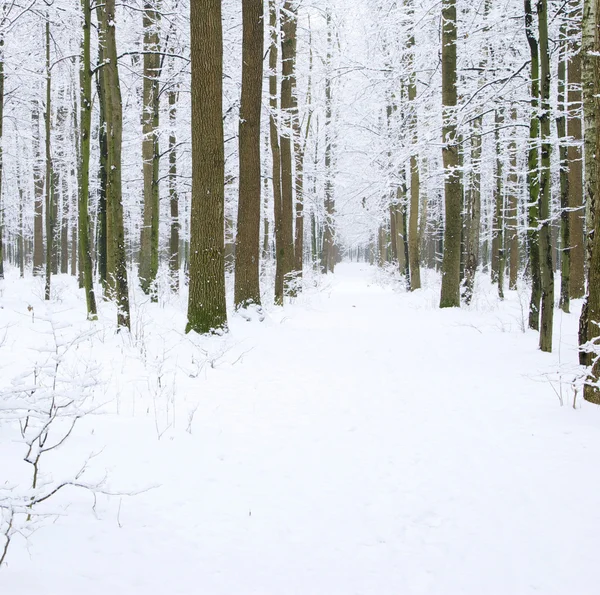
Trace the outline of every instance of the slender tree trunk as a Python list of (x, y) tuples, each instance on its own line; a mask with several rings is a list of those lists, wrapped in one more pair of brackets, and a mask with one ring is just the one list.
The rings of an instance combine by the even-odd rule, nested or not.
[(190, 6), (191, 40), (192, 106), (192, 195), (189, 299), (187, 332), (192, 331), (203, 334), (227, 330), (227, 318), (225, 288), (224, 242), (224, 139), (222, 109), (223, 43), (221, 13), (221, 0), (192, 0)]
[(457, 39), (456, 0), (443, 0), (442, 5), (442, 95), (443, 117), (443, 147), (442, 152), (445, 175), (445, 207), (446, 207), (440, 307), (460, 307), (460, 264), (462, 221), (462, 192), (459, 168), (459, 149), (457, 143), (456, 109), (457, 103), (457, 52), (456, 47)]
[(159, 81), (161, 66), (159, 30), (160, 14), (160, 0), (144, 0), (143, 27), (144, 32), (143, 43), (144, 52), (143, 59), (143, 102), (142, 125), (143, 138), (142, 143), (143, 175), (144, 187), (143, 220), (140, 243), (140, 258), (139, 275), (141, 288), (154, 301), (158, 300), (154, 286), (158, 270), (159, 218), (159, 130)]
[(261, 210), (261, 121), (264, 36), (263, 11), (263, 0), (242, 0), (243, 37), (242, 56), (242, 84), (240, 110), (239, 135), (239, 192), (236, 246), (234, 298), (236, 308), (242, 308), (252, 304), (260, 305), (260, 232)]
[(93, 284), (93, 269), (90, 248), (89, 225), (89, 214), (88, 210), (89, 200), (90, 149), (91, 135), (92, 100), (91, 57), (90, 51), (91, 41), (91, 0), (82, 0), (83, 17), (84, 19), (83, 28), (82, 61), (80, 73), (81, 104), (80, 129), (80, 179), (78, 215), (79, 248), (81, 252), (81, 271), (86, 299), (87, 315), (89, 319), (95, 319), (97, 313), (95, 296)]
[(322, 249), (321, 254), (321, 268), (323, 273), (333, 272), (335, 264), (335, 239), (334, 228), (335, 206), (333, 191), (333, 132), (332, 81), (331, 71), (332, 65), (332, 55), (333, 37), (331, 12), (328, 4), (326, 11), (327, 35), (327, 48), (325, 86), (326, 101), (325, 109), (325, 214)]
[[(107, 253), (108, 249), (107, 226), (107, 159), (108, 145), (106, 129), (105, 96), (105, 78), (102, 68), (97, 74), (97, 91), (99, 99), (99, 127), (98, 131), (99, 149), (98, 198), (96, 235), (98, 274), (105, 296), (108, 294), (107, 264), (108, 258)], [(104, 53), (105, 37), (101, 26), (98, 33), (99, 40), (98, 49), (98, 64), (102, 65), (104, 61)], [(102, 24), (103, 14), (103, 4), (98, 4), (97, 9), (98, 22)]]
[(3, 134), (4, 91), (4, 38), (3, 33), (0, 29), (0, 279), (4, 279), (4, 251), (3, 247), (4, 239), (4, 205), (2, 197), (3, 160), (2, 148)]
[(475, 276), (479, 262), (479, 256), (481, 225), (481, 164), (482, 142), (481, 132), (482, 124), (482, 117), (478, 116), (472, 123), (471, 162), (473, 170), (470, 191), (467, 204), (467, 214), (465, 278), (465, 300), (468, 305), (471, 301), (474, 291)]
[(105, 0), (101, 26), (103, 34), (105, 63), (102, 68), (104, 79), (104, 107), (107, 149), (106, 166), (106, 226), (107, 248), (107, 284), (111, 298), (116, 299), (118, 327), (130, 328), (130, 319), (123, 216), (122, 191), (122, 124), (123, 120), (121, 94), (117, 58), (115, 0)]
[(540, 92), (539, 51), (533, 28), (533, 14), (530, 0), (524, 0), (525, 10), (525, 28), (531, 55), (531, 103), (530, 142), (528, 158), (528, 172), (527, 177), (529, 194), (528, 213), (528, 242), (532, 288), (529, 315), (529, 329), (540, 330), (539, 321), (541, 294), (541, 282), (539, 236), (539, 208), (540, 184), (539, 161), (539, 138), (540, 122), (538, 113)]
[(582, 142), (583, 138), (582, 119), (582, 104), (581, 37), (581, 24), (582, 14), (580, 0), (571, 0), (569, 18), (568, 35), (570, 44), (568, 62), (568, 89), (567, 134), (570, 139), (567, 151), (568, 167), (568, 192), (570, 243), (568, 247), (570, 254), (570, 298), (575, 299), (585, 297), (585, 248), (584, 229), (585, 215), (583, 197), (583, 159)]
[(504, 299), (504, 284), (505, 262), (504, 239), (504, 202), (503, 179), (502, 148), (500, 142), (500, 134), (499, 129), (504, 120), (501, 113), (500, 108), (496, 108), (495, 116), (496, 168), (496, 182), (494, 196), (495, 207), (494, 218), (494, 233), (496, 261), (496, 279), (498, 286), (498, 292), (500, 300)]
[[(516, 290), (517, 286), (520, 256), (519, 251), (518, 220), (518, 159), (516, 138), (514, 128), (509, 146), (509, 172), (507, 182), (508, 197), (507, 198), (507, 226), (509, 253), (509, 290)], [(517, 108), (513, 107), (511, 111), (511, 119), (513, 124), (517, 123), (518, 117)]]
[(538, 4), (539, 37), (541, 72), (541, 108), (540, 121), (542, 149), (541, 156), (539, 211), (541, 221), (540, 234), (540, 263), (542, 294), (542, 301), (540, 339), (540, 350), (547, 352), (552, 352), (554, 302), (554, 271), (552, 255), (552, 245), (550, 232), (551, 220), (551, 151), (552, 147), (550, 115), (550, 93), (551, 89), (550, 70), (550, 59), (548, 47), (548, 23), (547, 0), (540, 0)]
[(45, 228), (46, 232), (46, 266), (45, 289), (45, 300), (50, 300), (54, 236), (54, 199), (53, 201), (54, 180), (52, 166), (51, 143), (51, 76), (50, 53), (50, 24), (49, 13), (46, 14), (45, 35), (46, 57), (46, 92), (45, 115), (46, 180), (45, 195), (46, 224)]
[(178, 291), (179, 285), (180, 253), (179, 254), (180, 232), (179, 209), (179, 198), (177, 182), (177, 141), (176, 130), (178, 93), (175, 89), (171, 89), (168, 94), (170, 128), (169, 139), (169, 178), (170, 226), (169, 255), (169, 267), (171, 279), (171, 285), (174, 291)]
[(282, 35), (281, 44), (282, 73), (281, 88), (281, 104), (282, 123), (280, 134), (281, 160), (282, 203), (282, 244), (278, 252), (278, 258), (282, 258), (284, 279), (284, 291), (286, 295), (292, 293), (293, 281), (291, 275), (294, 266), (293, 201), (293, 188), (294, 182), (292, 153), (293, 119), (297, 107), (293, 93), (296, 46), (297, 8), (295, 0), (285, 0), (282, 10), (281, 21), (281, 31)]
[(280, 250), (283, 250), (282, 225), (282, 189), (281, 166), (281, 153), (279, 141), (278, 94), (278, 78), (277, 74), (278, 60), (278, 24), (277, 5), (275, 0), (269, 0), (270, 45), (269, 54), (269, 71), (270, 121), (270, 140), (272, 156), (272, 172), (274, 204), (275, 251), (276, 255), (276, 271), (274, 292), (276, 305), (283, 305), (284, 289), (284, 273), (283, 260), (279, 255)]
[(560, 34), (560, 45), (558, 71), (558, 112), (556, 120), (557, 133), (559, 141), (560, 165), (561, 241), (561, 276), (560, 307), (567, 314), (570, 309), (570, 267), (571, 253), (569, 205), (569, 195), (568, 156), (566, 122), (567, 107), (565, 103), (566, 93), (567, 53), (568, 49), (566, 21), (561, 25)]
[[(414, 67), (415, 58), (414, 53), (415, 42), (414, 33), (412, 30), (408, 41), (409, 63), (409, 80), (408, 89), (409, 109), (411, 113), (410, 123), (411, 143), (410, 169), (411, 179), (410, 210), (410, 217), (408, 229), (409, 262), (410, 280), (410, 290), (414, 291), (421, 288), (419, 237), (420, 178), (418, 152), (418, 128), (417, 105), (417, 82)], [(410, 5), (412, 18), (414, 21), (414, 9), (411, 1)]]
[(44, 190), (44, 179), (41, 159), (40, 120), (39, 104), (36, 99), (33, 104), (32, 117), (34, 165), (33, 169), (34, 185), (34, 243), (33, 266), (33, 275), (43, 275), (44, 255), (43, 214)]

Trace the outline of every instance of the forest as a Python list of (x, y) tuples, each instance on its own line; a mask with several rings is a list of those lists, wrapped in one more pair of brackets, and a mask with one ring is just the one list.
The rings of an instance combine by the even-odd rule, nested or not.
[(600, 543), (595, 456), (600, 440), (600, 0), (32, 0), (0, 0), (0, 591), (12, 594), (136, 593), (448, 593), (595, 593), (600, 575), (595, 554)]

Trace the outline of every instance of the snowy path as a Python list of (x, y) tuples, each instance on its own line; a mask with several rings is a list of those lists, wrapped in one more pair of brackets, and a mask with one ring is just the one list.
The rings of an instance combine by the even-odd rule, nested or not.
[[(65, 518), (33, 537), (30, 556), (16, 549), (9, 567), (0, 573), (0, 592), (12, 595), (85, 593), (89, 595), (294, 594), (304, 595), (451, 594), (597, 594), (600, 581), (600, 522), (598, 460), (600, 449), (600, 415), (594, 408), (561, 408), (548, 382), (540, 382), (540, 375), (558, 365), (558, 357), (536, 352), (536, 335), (519, 331), (517, 298), (500, 308), (483, 302), (473, 311), (440, 311), (435, 308), (436, 289), (407, 296), (373, 284), (369, 267), (343, 264), (329, 288), (311, 300), (272, 314), (263, 325), (235, 320), (232, 330), (243, 358), (185, 381), (199, 405), (189, 434), (184, 423), (158, 440), (150, 415), (123, 415), (93, 420), (95, 439), (108, 442), (100, 463), (110, 468), (111, 482), (161, 486), (135, 498), (99, 499), (97, 520), (89, 511), (89, 496), (81, 496)], [(563, 320), (561, 358), (572, 359), (576, 316)]]

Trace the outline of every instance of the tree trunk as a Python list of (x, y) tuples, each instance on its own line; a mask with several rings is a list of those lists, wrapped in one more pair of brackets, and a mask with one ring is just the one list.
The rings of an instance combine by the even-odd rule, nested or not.
[(496, 181), (494, 195), (495, 210), (494, 213), (494, 250), (496, 257), (496, 279), (498, 286), (498, 292), (500, 300), (504, 299), (504, 283), (505, 263), (504, 240), (504, 203), (503, 180), (503, 166), (501, 156), (502, 148), (500, 142), (500, 127), (504, 120), (501, 113), (501, 108), (496, 108), (495, 115), (496, 167)]
[(570, 139), (567, 151), (568, 169), (568, 192), (570, 243), (569, 247), (570, 255), (570, 298), (575, 299), (585, 297), (585, 248), (584, 229), (585, 215), (583, 198), (583, 159), (582, 142), (583, 138), (582, 121), (582, 99), (581, 42), (574, 39), (580, 39), (582, 14), (580, 0), (571, 0), (569, 17), (568, 36), (572, 46), (569, 53), (567, 79), (568, 77), (568, 91), (567, 134)]
[[(581, 363), (592, 367), (584, 389), (584, 398), (591, 403), (600, 404), (600, 359), (598, 355), (598, 338), (600, 334), (600, 254), (600, 215), (599, 211), (600, 200), (596, 199), (590, 207), (593, 211), (590, 218), (594, 223), (594, 227), (591, 231), (589, 241), (591, 254), (588, 272), (588, 281), (587, 294), (580, 320), (580, 345), (582, 349), (580, 357)], [(585, 142), (586, 166), (587, 166), (588, 151), (600, 152), (600, 136), (599, 132), (600, 120), (600, 30), (600, 0), (586, 0), (584, 8), (583, 77), (584, 82), (592, 82), (592, 88), (584, 88)], [(600, 192), (600, 180), (597, 176), (590, 180), (590, 172), (586, 169), (586, 196)], [(586, 35), (591, 27), (594, 34), (591, 40)], [(595, 140), (593, 148), (589, 145)]]
[(442, 5), (442, 87), (443, 147), (442, 152), (445, 175), (445, 224), (440, 307), (460, 307), (460, 264), (462, 221), (462, 191), (459, 170), (459, 151), (457, 143), (456, 109), (457, 103), (457, 52), (456, 45), (457, 39), (456, 0), (443, 0)]
[(274, 300), (276, 305), (283, 305), (284, 289), (284, 273), (283, 260), (279, 255), (279, 251), (283, 249), (282, 226), (282, 201), (281, 154), (279, 139), (278, 93), (278, 78), (277, 74), (278, 58), (278, 26), (277, 5), (275, 0), (269, 0), (270, 45), (269, 54), (269, 68), (270, 72), (269, 81), (270, 111), (270, 140), (272, 156), (272, 172), (274, 203), (274, 218), (276, 271), (274, 293)]
[(541, 324), (540, 333), (540, 350), (547, 352), (552, 352), (554, 302), (554, 272), (552, 254), (552, 245), (550, 232), (551, 220), (551, 151), (552, 147), (550, 115), (550, 93), (551, 89), (550, 68), (550, 59), (548, 47), (548, 23), (547, 0), (540, 0), (538, 7), (539, 39), (541, 70), (541, 112), (540, 117), (541, 139), (541, 158), (539, 212), (541, 221), (540, 234), (540, 262), (542, 297)]
[(123, 120), (121, 94), (117, 58), (115, 0), (105, 0), (101, 25), (103, 37), (105, 62), (102, 68), (104, 80), (104, 108), (106, 132), (106, 227), (107, 249), (107, 283), (109, 296), (117, 301), (117, 326), (130, 328), (130, 321), (128, 287), (124, 233), (122, 194), (122, 124)]
[(259, 276), (260, 258), (261, 184), (261, 119), (264, 35), (263, 12), (263, 0), (242, 0), (243, 37), (242, 56), (242, 83), (240, 109), (239, 134), (239, 192), (236, 246), (234, 299), (236, 308), (243, 308), (251, 304), (261, 305)]
[(531, 102), (530, 143), (528, 157), (528, 169), (527, 178), (529, 194), (528, 213), (528, 233), (527, 231), (532, 287), (529, 315), (529, 328), (539, 330), (539, 319), (541, 295), (541, 283), (540, 262), (538, 204), (540, 194), (539, 151), (539, 134), (540, 124), (538, 112), (539, 102), (539, 53), (538, 46), (533, 29), (533, 14), (530, 0), (524, 0), (525, 12), (525, 28), (531, 55)]
[[(509, 290), (516, 290), (517, 286), (520, 256), (519, 251), (518, 220), (518, 172), (517, 145), (514, 129), (513, 134), (510, 142), (509, 149), (510, 168), (507, 181), (508, 198), (507, 199), (507, 225), (509, 253)], [(517, 108), (513, 107), (511, 111), (511, 119), (513, 124), (516, 124), (518, 117)]]
[(45, 204), (46, 258), (45, 295), (45, 300), (50, 300), (51, 292), (51, 284), (54, 236), (54, 183), (52, 167), (51, 144), (51, 76), (50, 53), (50, 24), (49, 13), (46, 14), (45, 35), (46, 59), (46, 92), (45, 115), (46, 182), (45, 187)]
[[(106, 126), (105, 101), (102, 99), (105, 95), (104, 73), (100, 69), (97, 79), (97, 91), (99, 99), (99, 128), (98, 132), (99, 148), (98, 197), (96, 236), (96, 249), (98, 268), (98, 276), (106, 296), (108, 292), (107, 263), (108, 239), (106, 234), (107, 226), (107, 154), (108, 147), (107, 143)], [(100, 28), (99, 33), (99, 40), (98, 63), (103, 65), (104, 59), (104, 36)], [(99, 22), (101, 22), (102, 14), (102, 8), (100, 4), (97, 8)]]
[(334, 228), (335, 206), (333, 191), (333, 135), (332, 80), (332, 54), (333, 38), (331, 13), (328, 5), (326, 12), (327, 34), (327, 49), (325, 83), (325, 93), (326, 97), (325, 112), (325, 213), (322, 250), (321, 251), (321, 268), (323, 273), (333, 272), (335, 265), (335, 241)]
[(558, 112), (556, 120), (557, 133), (559, 142), (560, 166), (560, 203), (561, 207), (560, 216), (561, 225), (560, 234), (561, 256), (560, 261), (561, 273), (560, 308), (567, 314), (570, 309), (570, 268), (571, 252), (569, 207), (568, 144), (566, 124), (567, 107), (565, 103), (566, 97), (566, 88), (567, 56), (568, 46), (566, 20), (560, 27), (560, 47), (558, 61)]
[(179, 285), (180, 253), (179, 255), (180, 232), (179, 209), (179, 197), (177, 183), (177, 139), (176, 132), (177, 110), (178, 93), (175, 89), (171, 89), (168, 94), (170, 128), (169, 139), (169, 175), (168, 179), (169, 185), (170, 219), (169, 260), (169, 266), (171, 281), (171, 286), (174, 291), (178, 291)]
[(158, 270), (159, 218), (159, 130), (159, 81), (161, 66), (159, 30), (160, 14), (160, 0), (145, 0), (143, 16), (143, 104), (142, 123), (143, 195), (143, 224), (141, 232), (139, 277), (141, 289), (154, 301), (158, 300), (154, 286)]
[(188, 319), (186, 330), (204, 334), (227, 330), (224, 252), (224, 140), (222, 103), (223, 43), (221, 13), (221, 0), (192, 0), (190, 6), (191, 40), (192, 106), (192, 195)]
[(292, 153), (293, 119), (297, 107), (293, 93), (296, 46), (297, 12), (296, 2), (292, 0), (286, 0), (282, 8), (281, 25), (282, 38), (281, 43), (282, 75), (281, 86), (281, 105), (282, 125), (280, 131), (281, 163), (282, 210), (281, 245), (278, 251), (278, 258), (282, 258), (282, 263), (284, 279), (284, 293), (288, 295), (292, 293), (293, 281), (291, 274), (294, 266), (293, 201), (293, 187), (294, 183)]
[[(408, 41), (409, 61), (409, 80), (408, 89), (409, 109), (411, 113), (410, 123), (411, 143), (410, 170), (411, 179), (410, 216), (408, 230), (409, 262), (410, 290), (414, 291), (421, 288), (419, 237), (420, 174), (419, 168), (418, 141), (417, 92), (414, 51), (415, 43), (414, 32), (412, 30)], [(414, 10), (411, 2), (410, 7), (414, 21)], [(412, 27), (416, 26), (413, 21)]]
[(4, 38), (3, 33), (0, 29), (0, 279), (4, 279), (4, 251), (3, 247), (4, 225), (4, 211), (2, 197), (3, 158), (2, 150), (3, 132), (4, 91)]
[(89, 184), (92, 101), (91, 58), (90, 52), (91, 40), (91, 0), (82, 0), (82, 5), (84, 21), (83, 26), (82, 61), (80, 73), (81, 104), (80, 129), (80, 179), (78, 217), (79, 248), (81, 252), (81, 270), (86, 300), (88, 319), (95, 319), (97, 314), (95, 296), (93, 284), (93, 269), (90, 248), (88, 203), (89, 205)]

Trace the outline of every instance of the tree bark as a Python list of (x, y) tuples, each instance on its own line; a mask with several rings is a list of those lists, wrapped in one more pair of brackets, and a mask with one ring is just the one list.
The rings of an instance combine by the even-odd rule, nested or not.
[(547, 0), (540, 0), (538, 4), (538, 16), (541, 74), (541, 112), (540, 117), (541, 139), (541, 159), (540, 182), (539, 211), (541, 221), (540, 232), (540, 262), (542, 297), (540, 340), (540, 350), (547, 352), (552, 352), (554, 301), (554, 271), (552, 255), (552, 245), (550, 232), (551, 220), (551, 151), (552, 147), (550, 115), (550, 93), (551, 89), (550, 60), (548, 45), (548, 23)]
[(455, 0), (443, 0), (442, 5), (442, 90), (443, 146), (442, 153), (445, 176), (445, 223), (440, 308), (460, 307), (460, 265), (462, 222), (462, 190), (459, 169), (459, 149), (457, 143), (456, 109), (457, 103), (457, 17)]
[(418, 143), (417, 89), (414, 49), (415, 45), (414, 28), (414, 9), (411, 1), (410, 5), (413, 29), (408, 40), (409, 64), (409, 76), (408, 89), (409, 109), (411, 113), (410, 124), (411, 144), (410, 167), (411, 183), (410, 206), (410, 213), (408, 229), (410, 290), (414, 291), (421, 288), (419, 236), (420, 176), (419, 166)]
[(568, 195), (570, 239), (569, 249), (570, 253), (570, 298), (575, 299), (585, 297), (585, 248), (584, 225), (585, 220), (583, 182), (583, 153), (582, 149), (583, 133), (582, 110), (582, 94), (581, 45), (580, 41), (582, 12), (579, 0), (571, 0), (570, 7), (568, 33), (570, 43), (567, 69), (568, 87), (567, 135), (571, 139), (567, 150), (568, 170)]
[(171, 286), (174, 291), (178, 291), (179, 285), (180, 253), (179, 254), (180, 232), (179, 209), (179, 197), (177, 183), (177, 139), (176, 132), (177, 110), (178, 92), (174, 89), (170, 89), (168, 95), (170, 129), (169, 138), (169, 170), (168, 179), (169, 187), (170, 221), (169, 258), (169, 267), (171, 279)]
[(524, 0), (525, 12), (525, 29), (531, 55), (531, 108), (530, 131), (530, 143), (528, 157), (528, 169), (527, 178), (529, 195), (528, 212), (528, 242), (532, 290), (529, 313), (529, 328), (539, 330), (539, 319), (541, 295), (541, 282), (539, 236), (539, 198), (540, 194), (539, 159), (539, 138), (540, 122), (538, 114), (540, 89), (539, 56), (538, 44), (533, 31), (533, 16), (531, 0)]
[(558, 112), (556, 120), (557, 134), (559, 142), (560, 166), (560, 202), (561, 206), (560, 217), (561, 227), (560, 231), (561, 243), (560, 262), (561, 270), (560, 307), (565, 313), (569, 313), (570, 307), (570, 267), (571, 253), (569, 203), (568, 148), (566, 122), (567, 107), (565, 103), (566, 98), (567, 54), (568, 48), (566, 20), (560, 27), (560, 42), (558, 70)]
[(293, 198), (294, 177), (292, 155), (293, 119), (297, 106), (293, 92), (295, 72), (294, 74), (296, 47), (297, 8), (295, 0), (286, 0), (283, 5), (281, 19), (281, 55), (282, 65), (281, 98), (280, 102), (282, 119), (280, 134), (281, 160), (281, 186), (282, 190), (281, 201), (281, 245), (277, 253), (277, 257), (282, 259), (282, 263), (284, 279), (284, 292), (287, 296), (292, 293), (293, 283), (292, 272), (294, 267)]
[(279, 139), (278, 94), (278, 77), (277, 73), (278, 63), (278, 23), (277, 6), (275, 0), (269, 0), (269, 18), (270, 38), (269, 61), (270, 133), (270, 139), (272, 158), (272, 176), (274, 203), (274, 217), (276, 273), (275, 277), (274, 300), (276, 305), (283, 305), (284, 291), (284, 275), (283, 260), (279, 256), (279, 251), (283, 249), (282, 226), (282, 189), (281, 166), (281, 152)]
[(129, 300), (124, 233), (122, 196), (122, 126), (123, 118), (117, 54), (115, 0), (105, 0), (101, 25), (104, 45), (104, 55), (105, 61), (102, 67), (104, 80), (103, 94), (106, 133), (106, 215), (107, 259), (107, 283), (109, 296), (117, 302), (117, 324), (119, 328), (123, 327), (130, 328)]
[(46, 69), (46, 91), (45, 114), (46, 183), (45, 188), (45, 204), (46, 258), (45, 291), (45, 300), (50, 300), (51, 294), (51, 284), (53, 253), (54, 235), (54, 206), (53, 193), (54, 179), (52, 167), (51, 142), (51, 76), (50, 53), (50, 22), (49, 15), (47, 12), (45, 27)]
[(151, 301), (156, 301), (157, 297), (154, 285), (158, 271), (159, 257), (159, 159), (159, 80), (161, 68), (160, 43), (158, 27), (160, 20), (160, 0), (144, 0), (143, 27), (144, 32), (143, 43), (143, 102), (142, 123), (143, 195), (143, 222), (140, 241), (140, 262), (139, 271), (140, 285), (144, 293), (151, 296)]
[(222, 106), (223, 44), (221, 12), (221, 0), (192, 0), (190, 4), (192, 97), (192, 192), (189, 299), (187, 332), (192, 330), (201, 334), (219, 332), (227, 329), (224, 252), (224, 139)]
[(243, 308), (252, 304), (261, 305), (259, 274), (260, 257), (261, 187), (261, 119), (264, 35), (263, 12), (263, 0), (242, 0), (243, 39), (242, 52), (242, 83), (240, 109), (239, 136), (239, 193), (236, 244), (234, 300), (236, 308)]
[(96, 303), (93, 282), (93, 271), (89, 231), (89, 214), (88, 210), (89, 200), (90, 149), (91, 131), (92, 102), (91, 57), (91, 0), (82, 0), (83, 22), (82, 62), (80, 73), (81, 104), (80, 131), (80, 178), (78, 217), (79, 248), (81, 255), (83, 286), (86, 298), (87, 313), (88, 319), (95, 319), (97, 315)]

